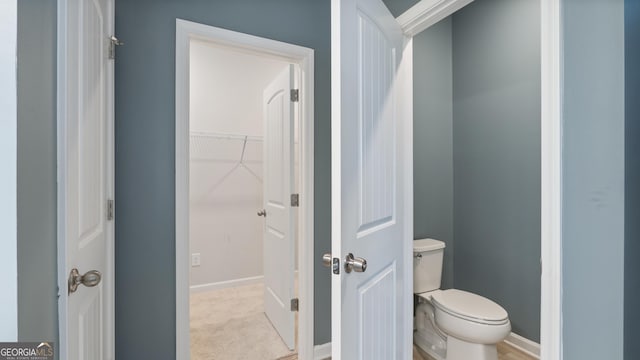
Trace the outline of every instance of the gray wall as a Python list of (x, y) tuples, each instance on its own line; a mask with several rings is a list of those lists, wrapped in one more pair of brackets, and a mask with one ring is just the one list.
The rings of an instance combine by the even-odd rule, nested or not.
[(582, 359), (621, 359), (623, 354), (624, 174), (624, 0), (601, 0), (597, 1), (563, 0), (564, 59), (563, 150), (563, 340), (564, 356), (565, 360)]
[(393, 16), (397, 17), (403, 13), (421, 0), (383, 0), (383, 1), (393, 15)]
[(640, 95), (640, 1), (634, 0), (625, 0), (625, 126), (625, 221), (624, 294), (624, 358), (629, 360), (637, 358), (640, 353), (640, 309), (638, 305), (640, 301), (640, 224), (638, 220), (640, 216), (640, 104), (637, 100)]
[(56, 2), (49, 0), (19, 0), (18, 5), (18, 46), (17, 50), (18, 116), (17, 150), (18, 216), (18, 337), (20, 341), (57, 341), (57, 278), (56, 207), (56, 49)]
[(446, 241), (443, 288), (454, 287), (475, 292), (495, 300), (507, 309), (512, 320), (513, 332), (539, 342), (540, 305), (540, 86), (539, 1), (523, 0), (478, 0), (441, 23), (414, 38), (414, 238), (433, 237)]
[[(118, 267), (118, 359), (141, 358), (174, 359), (174, 320), (173, 185), (173, 116), (174, 16), (182, 17), (296, 43), (316, 48), (316, 127), (317, 219), (316, 239), (316, 254), (329, 250), (329, 79), (323, 75), (329, 72), (329, 5), (309, 0), (304, 11), (295, 1), (280, 3), (304, 19), (290, 25), (299, 29), (311, 23), (309, 33), (287, 30), (276, 14), (256, 3), (191, 1), (187, 6), (174, 2), (119, 0), (118, 5), (118, 33), (128, 44), (120, 50), (117, 64), (118, 108)], [(565, 359), (622, 358), (622, 349), (622, 192), (622, 103), (621, 1), (593, 2), (565, 0), (565, 63), (573, 65), (565, 69), (565, 196), (564, 291)], [(24, 340), (57, 339), (55, 191), (55, 2), (47, 0), (19, 0), (18, 7), (18, 213), (19, 339)], [(637, 319), (638, 279), (638, 263), (627, 259), (638, 253), (637, 228), (633, 226), (638, 207), (638, 182), (637, 156), (639, 135), (637, 102), (627, 101), (626, 145), (627, 159), (626, 267), (625, 350), (629, 360), (638, 352), (631, 320)], [(316, 264), (316, 291), (327, 300), (316, 304), (316, 344), (330, 341), (328, 292), (329, 277), (323, 275), (325, 269)], [(236, 25), (235, 16), (243, 7), (267, 16)], [(627, 98), (639, 92), (637, 72), (627, 69)], [(635, 40), (627, 38), (627, 64), (638, 64), (639, 58)], [(627, 16), (627, 35), (637, 33), (638, 13), (637, 6)], [(608, 267), (593, 267), (603, 259)], [(593, 283), (600, 284), (595, 297)], [(601, 27), (592, 26), (601, 19)], [(628, 10), (634, 1), (627, 0)]]
[[(175, 35), (175, 19), (180, 18), (300, 45), (315, 49), (315, 187), (315, 254), (330, 251), (330, 2), (313, 0), (243, 1), (209, 0), (120, 0), (116, 7), (116, 33), (126, 44), (118, 50), (116, 65), (116, 195), (117, 212), (116, 225), (116, 356), (119, 360), (134, 359), (175, 359), (175, 214), (174, 193)], [(315, 344), (330, 342), (330, 274), (318, 260), (315, 264)]]
[(540, 1), (524, 0), (478, 0), (453, 15), (453, 123), (455, 260), (454, 265), (454, 284), (456, 288), (471, 291), (495, 300), (508, 311), (514, 332), (534, 341), (539, 341), (540, 303), (540, 37)]
[(441, 240), (446, 243), (442, 282), (442, 288), (453, 288), (454, 241), (453, 194), (453, 111), (451, 18), (447, 18), (436, 25), (416, 36), (413, 41), (414, 51), (414, 203), (414, 239), (430, 237)]

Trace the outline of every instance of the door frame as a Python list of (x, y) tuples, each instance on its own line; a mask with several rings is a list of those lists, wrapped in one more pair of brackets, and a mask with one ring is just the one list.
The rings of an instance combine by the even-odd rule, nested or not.
[(299, 281), (299, 304), (298, 355), (301, 360), (313, 360), (314, 333), (314, 175), (314, 50), (304, 47), (259, 37), (176, 18), (176, 139), (175, 182), (176, 268), (176, 357), (180, 359), (190, 359), (189, 300), (190, 296), (189, 281), (189, 45), (190, 39), (198, 39), (229, 47), (263, 54), (298, 65), (300, 70), (300, 117), (298, 134), (301, 143), (300, 150), (300, 194), (298, 245)]
[(0, 236), (2, 240), (0, 244), (0, 281), (3, 285), (3, 293), (0, 297), (0, 318), (4, 319), (0, 327), (0, 337), (5, 341), (18, 341), (18, 287), (17, 216), (17, 82), (17, 29), (18, 23), (17, 0), (12, 0), (0, 3), (0, 39), (6, 48), (0, 54), (0, 78), (2, 82), (0, 86), (0, 107), (4, 110), (0, 119), (0, 162), (3, 166), (5, 176), (0, 181), (0, 198), (4, 200), (0, 205)]
[[(57, 66), (56, 70), (57, 82), (56, 92), (57, 96), (56, 108), (57, 126), (57, 245), (58, 310), (59, 355), (62, 360), (68, 358), (67, 317), (68, 293), (68, 274), (66, 266), (67, 233), (66, 190), (67, 179), (66, 175), (67, 167), (67, 105), (68, 101), (67, 92), (67, 42), (68, 26), (67, 22), (68, 0), (57, 0)], [(106, 334), (105, 342), (107, 359), (115, 359), (115, 220), (107, 220), (105, 233), (107, 237), (106, 246), (106, 263), (108, 268), (104, 269), (102, 278), (103, 288), (110, 300), (106, 307), (107, 319), (103, 322), (104, 326), (103, 330)], [(115, 165), (114, 90), (115, 80), (114, 61), (109, 58), (106, 74), (107, 87), (106, 94), (107, 98), (106, 105), (106, 151), (107, 155), (106, 164), (107, 177), (106, 182), (107, 197), (111, 200), (115, 200)], [(114, 0), (108, 0), (108, 19), (114, 23), (111, 27), (115, 28), (115, 5)]]
[[(541, 42), (541, 180), (541, 289), (540, 359), (559, 360), (563, 358), (562, 337), (562, 176), (562, 68), (563, 62), (561, 16), (561, 0), (541, 0), (540, 38)], [(422, 0), (397, 18), (406, 35), (414, 36), (472, 2), (474, 0)]]

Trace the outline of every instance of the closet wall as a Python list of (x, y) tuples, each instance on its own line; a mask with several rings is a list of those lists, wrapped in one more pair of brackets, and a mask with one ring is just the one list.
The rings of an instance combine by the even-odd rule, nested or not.
[(262, 113), (262, 91), (288, 63), (212, 45), (202, 41), (192, 40), (190, 50), (190, 126), (191, 138), (190, 173), (190, 246), (192, 254), (200, 254), (200, 266), (191, 266), (191, 287), (207, 289), (207, 285), (238, 281), (239, 285), (246, 280), (258, 280), (262, 273), (262, 235), (264, 220), (255, 213), (262, 208), (262, 136), (263, 132)]

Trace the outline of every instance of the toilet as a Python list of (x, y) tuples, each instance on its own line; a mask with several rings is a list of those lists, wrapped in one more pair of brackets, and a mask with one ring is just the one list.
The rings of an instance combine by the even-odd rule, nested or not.
[(414, 240), (414, 293), (418, 299), (415, 318), (414, 343), (424, 351), (437, 360), (497, 360), (496, 344), (505, 339), (512, 329), (506, 310), (496, 303), (479, 295), (456, 289), (440, 290), (445, 243), (432, 239)]

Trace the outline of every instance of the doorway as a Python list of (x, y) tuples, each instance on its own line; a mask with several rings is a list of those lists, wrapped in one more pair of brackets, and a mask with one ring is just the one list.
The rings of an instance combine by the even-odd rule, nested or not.
[[(185, 21), (177, 20), (176, 65), (176, 249), (177, 357), (186, 359), (231, 358), (247, 358), (252, 351), (262, 357), (277, 359), (297, 352), (302, 360), (311, 354), (313, 347), (313, 275), (311, 271), (313, 243), (313, 178), (312, 53), (309, 49)], [(281, 101), (272, 109), (274, 99)], [(274, 129), (272, 124), (283, 118)]]
[[(290, 300), (297, 298), (295, 271), (297, 208), (288, 206), (270, 209), (267, 195), (275, 186), (281, 189), (289, 186), (297, 194), (299, 162), (296, 157), (298, 141), (292, 141), (293, 146), (288, 146), (282, 134), (267, 132), (275, 118), (267, 118), (269, 101), (272, 95), (268, 90), (283, 73), (287, 85), (295, 80), (297, 69), (288, 62), (217, 45), (203, 40), (193, 39), (190, 44), (190, 113), (189, 117), (190, 133), (189, 187), (190, 191), (190, 228), (189, 239), (191, 255), (190, 288), (191, 295), (190, 304), (191, 354), (193, 359), (223, 358), (256, 358), (277, 359), (295, 351), (295, 314), (290, 308)], [(272, 222), (278, 208), (289, 219), (277, 228)], [(294, 121), (286, 127), (294, 134), (297, 120), (295, 112), (286, 118)], [(289, 163), (273, 157), (273, 147), (289, 159)], [(288, 104), (295, 109), (297, 104), (284, 98), (275, 105)], [(285, 186), (284, 178), (295, 179)], [(249, 338), (252, 346), (246, 346)], [(270, 194), (277, 197), (285, 194)], [(269, 237), (276, 232), (278, 237)]]

